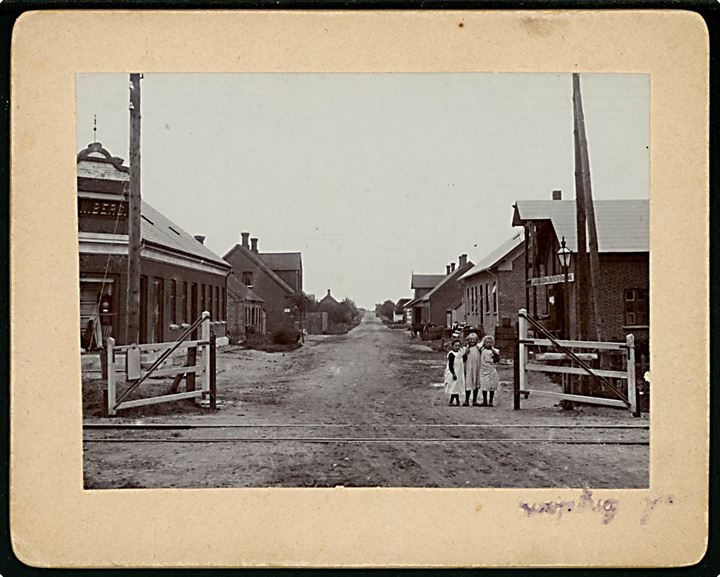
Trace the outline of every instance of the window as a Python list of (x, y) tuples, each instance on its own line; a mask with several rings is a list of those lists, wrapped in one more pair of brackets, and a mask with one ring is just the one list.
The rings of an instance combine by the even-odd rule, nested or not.
[(242, 281), (246, 286), (251, 287), (253, 286), (253, 275), (252, 271), (244, 271), (242, 274)]
[(200, 286), (200, 313), (205, 312), (206, 310), (206, 287), (203, 283)]
[(490, 296), (489, 283), (485, 283), (485, 312), (489, 314), (490, 312)]
[(484, 289), (482, 284), (480, 285), (479, 286), (479, 309), (480, 319), (481, 325), (484, 321), (484, 317), (483, 313), (484, 311), (483, 307), (484, 295)]
[(182, 284), (182, 292), (180, 302), (181, 318), (183, 322), (187, 323), (188, 321), (187, 303), (188, 297), (188, 284), (186, 280)]
[(220, 289), (221, 291), (221, 309), (220, 313), (221, 317), (221, 320), (225, 321), (226, 320), (226, 308), (225, 293), (225, 289), (224, 287)]
[(497, 292), (496, 281), (493, 281), (492, 286), (492, 297), (493, 309), (493, 313), (497, 313)]
[(648, 326), (648, 315), (649, 307), (647, 291), (644, 289), (624, 289), (625, 313), (625, 325)]
[(177, 283), (175, 279), (170, 280), (169, 306), (170, 308), (170, 316), (172, 324), (177, 324)]
[(210, 313), (211, 320), (217, 320), (214, 307), (215, 302), (213, 296), (214, 298), (214, 288), (212, 285), (208, 285), (208, 310)]

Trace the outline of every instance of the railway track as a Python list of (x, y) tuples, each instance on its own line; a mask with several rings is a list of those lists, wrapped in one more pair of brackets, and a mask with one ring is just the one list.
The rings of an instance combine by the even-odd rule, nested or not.
[(624, 425), (505, 424), (458, 424), (418, 423), (375, 426), (371, 424), (305, 423), (300, 424), (228, 423), (87, 423), (83, 425), (85, 443), (286, 443), (313, 444), (434, 444), (451, 443), (474, 444), (492, 443), (497, 444), (508, 443), (574, 445), (648, 445), (649, 426), (640, 424)]

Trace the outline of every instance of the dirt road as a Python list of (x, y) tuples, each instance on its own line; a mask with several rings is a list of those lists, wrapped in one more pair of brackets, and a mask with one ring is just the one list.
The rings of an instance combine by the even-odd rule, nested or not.
[[(494, 408), (448, 407), (440, 385), (445, 356), (410, 338), (406, 331), (389, 329), (371, 316), (345, 336), (310, 337), (304, 347), (290, 353), (265, 353), (230, 347), (219, 353), (218, 393), (223, 405), (214, 414), (185, 403), (173, 414), (154, 414), (151, 408), (114, 419), (112, 423), (168, 423), (203, 425), (199, 428), (172, 430), (85, 430), (85, 482), (87, 488), (124, 487), (361, 486), (488, 487), (643, 487), (648, 485), (648, 445), (638, 444), (598, 444), (602, 441), (647, 442), (647, 419), (633, 419), (627, 411), (589, 408), (573, 412), (562, 411), (546, 398), (529, 398), (521, 411), (512, 411), (512, 368), (501, 368), (501, 386)], [(547, 443), (547, 439), (590, 441), (594, 444)], [(141, 441), (161, 438), (166, 442)], [(86, 422), (102, 422), (94, 417)]]

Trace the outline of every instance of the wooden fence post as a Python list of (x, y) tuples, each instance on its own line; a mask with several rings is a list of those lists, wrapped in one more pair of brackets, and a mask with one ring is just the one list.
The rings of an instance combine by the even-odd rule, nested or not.
[(215, 411), (216, 407), (216, 335), (213, 333), (210, 337), (209, 360), (209, 379), (210, 409)]
[(637, 402), (636, 379), (635, 352), (634, 335), (628, 334), (626, 338), (627, 352), (627, 376), (628, 388), (627, 393), (631, 411), (634, 416), (640, 416), (638, 403)]
[(107, 348), (106, 353), (107, 357), (107, 399), (106, 414), (113, 417), (116, 413), (115, 407), (116, 393), (116, 386), (115, 363), (114, 355), (115, 339), (110, 336), (107, 340)]
[(201, 340), (206, 344), (203, 344), (203, 353), (202, 360), (203, 364), (202, 385), (202, 398), (204, 399), (208, 397), (210, 392), (210, 339), (210, 313), (207, 311), (203, 311), (202, 314), (203, 321), (201, 327)]
[(525, 365), (527, 360), (527, 351), (525, 342), (527, 339), (527, 322), (525, 317), (527, 313), (526, 309), (519, 309), (518, 318), (518, 334), (519, 338), (518, 345), (518, 375), (519, 391), (525, 394), (526, 399), (528, 396), (527, 389)]

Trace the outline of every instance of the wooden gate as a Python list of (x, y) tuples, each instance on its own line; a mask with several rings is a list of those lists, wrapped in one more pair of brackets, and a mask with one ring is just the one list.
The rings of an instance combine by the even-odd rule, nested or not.
[[(562, 400), (627, 408), (637, 415), (637, 404), (634, 335), (628, 335), (625, 342), (581, 341), (561, 340), (556, 338), (538, 322), (527, 314), (526, 309), (521, 309), (518, 314), (518, 341), (516, 349), (514, 389), (514, 409), (520, 409), (520, 396), (527, 398), (529, 394), (549, 396)], [(610, 398), (534, 389), (528, 389), (528, 376), (530, 372), (552, 373), (573, 376), (585, 375), (601, 384), (615, 398)], [(622, 371), (593, 368), (588, 361), (597, 358), (602, 351), (617, 351), (622, 353), (626, 369)], [(554, 349), (553, 352), (537, 354), (530, 360), (529, 347), (544, 347)], [(619, 379), (627, 382), (626, 393), (607, 379)], [(546, 338), (528, 338), (529, 326)], [(569, 365), (547, 365), (544, 361), (568, 361)]]
[[(212, 410), (216, 404), (215, 376), (216, 378), (215, 335), (210, 335), (210, 313), (206, 311), (174, 342), (116, 346), (113, 338), (107, 339), (107, 382), (105, 412), (108, 416), (115, 416), (118, 410), (141, 406), (190, 398), (207, 399)], [(124, 400), (151, 376), (157, 377), (168, 376), (175, 376), (170, 393), (154, 397), (129, 400)], [(162, 367), (167, 361), (173, 361), (173, 353), (178, 351), (187, 351), (187, 360), (184, 366)], [(159, 353), (147, 369), (142, 367), (142, 354)], [(198, 327), (201, 331), (200, 340), (188, 340)], [(177, 392), (183, 377), (186, 381), (186, 392)], [(118, 393), (119, 377), (127, 384), (125, 389)], [(196, 375), (200, 377), (201, 388), (196, 391), (195, 384)]]

